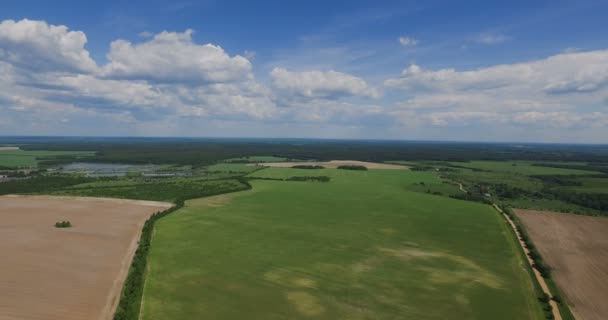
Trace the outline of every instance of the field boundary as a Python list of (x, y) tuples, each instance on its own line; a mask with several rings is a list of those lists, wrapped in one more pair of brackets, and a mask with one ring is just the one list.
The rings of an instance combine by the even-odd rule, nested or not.
[(530, 250), (523, 240), (522, 233), (514, 221), (505, 211), (495, 204), (491, 204), (506, 220), (515, 234), (519, 245), (525, 254), (528, 265), (532, 270), (535, 279), (545, 297), (549, 297), (547, 303), (551, 306), (550, 310), (545, 309), (545, 311), (549, 311), (552, 316), (547, 319), (563, 320), (560, 305), (556, 301), (552, 299), (553, 295), (551, 290), (541, 273), (534, 267), (534, 262), (530, 256)]
[[(181, 199), (176, 201), (174, 206), (166, 210), (155, 213), (148, 218), (144, 223), (139, 241), (131, 262), (128, 273), (121, 292), (119, 301), (114, 312), (113, 320), (136, 320), (140, 319), (147, 267), (147, 260), (153, 234), (156, 221), (184, 207), (186, 199)], [(243, 184), (246, 188), (221, 193), (204, 195), (199, 198), (203, 198), (223, 194), (253, 189), (251, 185), (245, 178), (236, 179)]]

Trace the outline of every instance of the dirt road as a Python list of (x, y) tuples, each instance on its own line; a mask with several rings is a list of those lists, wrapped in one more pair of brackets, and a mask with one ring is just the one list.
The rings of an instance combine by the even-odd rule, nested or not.
[[(530, 268), (532, 268), (534, 274), (536, 279), (540, 285), (543, 292), (552, 297), (553, 294), (546, 283), (545, 279), (542, 276), (536, 269), (532, 267), (534, 263), (532, 259), (528, 256), (530, 252), (525, 244), (521, 239), (521, 234), (517, 227), (510, 217), (499, 207), (495, 204), (493, 204), (494, 208), (500, 212), (508, 222), (515, 233), (517, 237), (518, 242), (523, 250), (524, 252)], [(552, 312), (555, 320), (562, 320), (561, 314), (560, 314), (558, 306), (556, 302), (550, 299), (550, 304), (553, 308)]]

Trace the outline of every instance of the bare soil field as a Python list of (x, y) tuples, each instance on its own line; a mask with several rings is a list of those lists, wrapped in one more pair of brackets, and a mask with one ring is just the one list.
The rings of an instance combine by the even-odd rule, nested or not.
[[(171, 204), (159, 202), (93, 198), (34, 196), (0, 196), (0, 251), (2, 255), (0, 266), (0, 320), (17, 319), (112, 319), (144, 221), (153, 213), (169, 208)], [(69, 220), (74, 227), (62, 229), (53, 227), (56, 221)]]
[(608, 293), (608, 218), (558, 213), (552, 212), (516, 209), (515, 211), (545, 261), (552, 269), (553, 278), (563, 293), (577, 319), (588, 320), (599, 320), (608, 319), (608, 304), (604, 303)]
[(299, 165), (313, 165), (322, 166), (326, 168), (336, 168), (340, 166), (353, 165), (359, 166), (363, 166), (369, 169), (386, 169), (401, 170), (405, 170), (409, 169), (409, 167), (401, 165), (378, 163), (360, 161), (348, 160), (331, 160), (333, 161), (321, 162), (271, 162), (248, 164), (248, 166), (256, 166), (279, 167), (287, 167), (287, 168)]
[(0, 151), (16, 150), (19, 150), (19, 147), (12, 147), (0, 146)]

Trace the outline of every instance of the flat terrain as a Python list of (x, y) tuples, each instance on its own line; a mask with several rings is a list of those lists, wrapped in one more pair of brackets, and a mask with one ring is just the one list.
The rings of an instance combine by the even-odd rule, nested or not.
[(608, 319), (608, 305), (604, 302), (608, 294), (608, 218), (555, 213), (545, 211), (515, 210), (531, 238), (546, 262), (552, 269), (553, 278), (566, 297), (566, 299), (577, 319), (588, 320), (597, 320)]
[(142, 319), (243, 319), (244, 313), (247, 319), (542, 319), (543, 314), (535, 295), (533, 285), (512, 233), (500, 215), (490, 206), (407, 190), (414, 183), (440, 183), (432, 173), (424, 172), (380, 170), (358, 171), (328, 169), (306, 170), (283, 168), (266, 168), (252, 174), (259, 177), (287, 178), (293, 175), (312, 174), (331, 177), (330, 182), (300, 182), (252, 180), (253, 190), (188, 201), (184, 208), (158, 221), (152, 242), (144, 294)]
[[(0, 266), (0, 320), (33, 319), (50, 320), (61, 319), (111, 319), (144, 221), (150, 214), (169, 208), (169, 204), (157, 202), (107, 199), (36, 196), (1, 196), (0, 201), (0, 251), (2, 255)], [(54, 227), (55, 221), (68, 220), (73, 224), (73, 228), (59, 229)]]
[(331, 160), (333, 161), (321, 162), (265, 162), (250, 164), (248, 165), (255, 166), (280, 167), (289, 168), (298, 165), (309, 165), (322, 166), (326, 168), (336, 168), (340, 166), (347, 166), (352, 165), (359, 166), (363, 166), (369, 169), (391, 169), (404, 170), (409, 168), (407, 166), (391, 164), (359, 161), (345, 160)]
[(59, 157), (84, 157), (93, 156), (96, 152), (84, 151), (29, 151), (18, 149), (0, 149), (0, 166), (5, 167), (36, 167), (40, 159), (51, 159)]

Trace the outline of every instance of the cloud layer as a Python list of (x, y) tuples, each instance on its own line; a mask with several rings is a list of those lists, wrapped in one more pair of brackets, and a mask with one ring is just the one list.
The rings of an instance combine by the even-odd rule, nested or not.
[[(105, 63), (94, 62), (86, 48), (87, 38), (84, 32), (33, 20), (4, 20), (0, 25), (0, 134), (88, 134), (224, 136), (230, 135), (283, 136), (359, 137), (421, 139), (516, 140), (592, 142), (608, 142), (608, 50), (562, 53), (539, 60), (467, 70), (448, 68), (434, 70), (415, 64), (406, 67), (399, 76), (389, 75), (371, 80), (364, 76), (328, 69), (289, 70), (280, 65), (272, 65), (268, 74), (257, 74), (251, 60), (254, 55), (230, 54), (217, 44), (199, 44), (194, 39), (192, 30), (147, 34), (136, 43), (118, 39), (112, 42)], [(398, 41), (404, 46), (415, 46), (418, 40), (402, 36)], [(493, 36), (478, 41), (490, 44), (506, 41)]]

